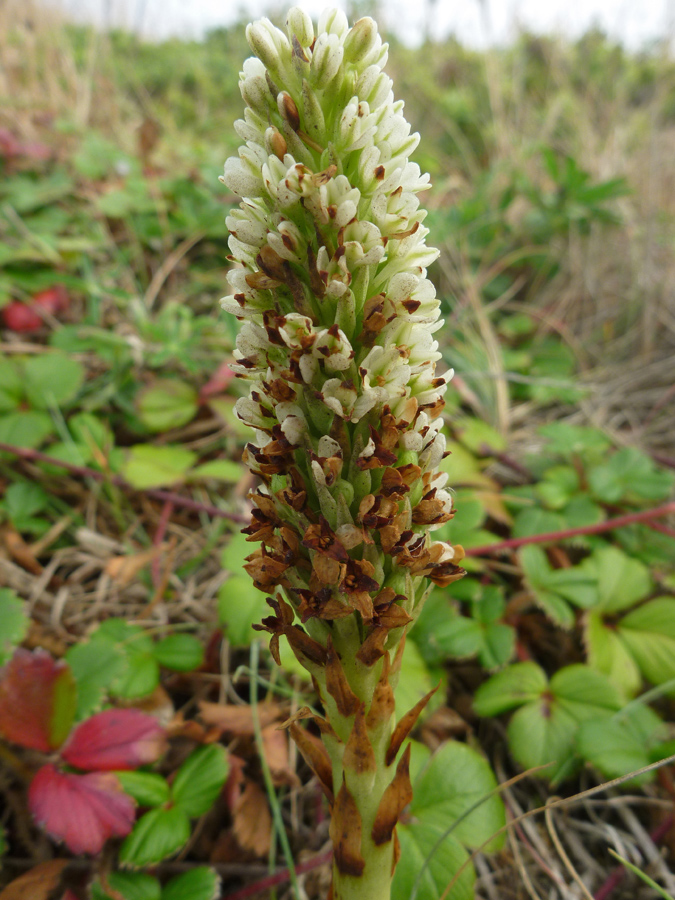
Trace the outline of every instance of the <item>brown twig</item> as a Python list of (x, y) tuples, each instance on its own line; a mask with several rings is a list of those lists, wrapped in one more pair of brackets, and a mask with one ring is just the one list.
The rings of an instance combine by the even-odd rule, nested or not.
[[(73, 475), (85, 478), (90, 478), (96, 481), (110, 483), (130, 492), (140, 492), (119, 475), (105, 473), (86, 466), (75, 465), (52, 457), (37, 450), (15, 446), (0, 441), (0, 451), (7, 452), (27, 461), (36, 462), (43, 462), (64, 469)], [(213, 505), (205, 503), (168, 491), (150, 488), (142, 491), (146, 496), (181, 507), (204, 513), (211, 516), (223, 518), (242, 524), (247, 524), (250, 518), (241, 514), (229, 512)]]
[(551, 532), (520, 538), (513, 538), (491, 544), (466, 549), (466, 556), (483, 556), (531, 544), (557, 542), (573, 537), (592, 534), (598, 534), (635, 523), (646, 522), (671, 514), (675, 514), (675, 502), (671, 502), (662, 506), (609, 519), (601, 523), (593, 525)]

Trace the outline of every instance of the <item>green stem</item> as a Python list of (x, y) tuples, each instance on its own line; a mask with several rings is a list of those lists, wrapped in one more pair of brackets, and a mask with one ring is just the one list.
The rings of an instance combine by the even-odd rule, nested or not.
[[(335, 854), (333, 866), (333, 900), (389, 900), (393, 876), (395, 837), (377, 846), (373, 836), (373, 830), (383, 796), (396, 774), (396, 762), (387, 765), (386, 759), (395, 721), (393, 709), (375, 721), (369, 720), (369, 714), (380, 708), (375, 692), (383, 670), (382, 661), (368, 668), (356, 658), (361, 642), (355, 618), (348, 618), (334, 624), (334, 643), (347, 684), (361, 703), (365, 721), (365, 734), (360, 741), (354, 742), (357, 715), (346, 716), (341, 714), (322, 677), (318, 679), (328, 719), (339, 739), (323, 739), (332, 763), (333, 791), (335, 798), (345, 787), (353, 800), (358, 814), (356, 823), (350, 820), (345, 825), (350, 830), (360, 827), (361, 837), (359, 851), (364, 864), (360, 874), (350, 874), (341, 863), (339, 847), (334, 846)], [(358, 763), (362, 758), (370, 758), (370, 764)], [(354, 746), (358, 746), (361, 753), (354, 754)], [(336, 816), (337, 799), (332, 812)]]

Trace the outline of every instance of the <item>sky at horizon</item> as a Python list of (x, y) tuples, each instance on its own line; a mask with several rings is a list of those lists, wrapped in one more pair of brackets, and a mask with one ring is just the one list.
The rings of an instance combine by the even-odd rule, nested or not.
[[(389, 0), (378, 4), (378, 21), (406, 43), (417, 44), (427, 32), (440, 38), (452, 33), (470, 46), (480, 47), (510, 41), (522, 27), (538, 33), (558, 32), (575, 37), (594, 26), (598, 26), (633, 49), (664, 39), (672, 41), (675, 30), (675, 0), (544, 0), (444, 0)], [(282, 11), (292, 4), (268, 0), (128, 0), (43, 0), (63, 9), (75, 19), (130, 28), (155, 39), (171, 36), (200, 37), (209, 29), (229, 24), (241, 17), (256, 18), (273, 10)], [(348, 0), (300, 0), (297, 4), (316, 17), (326, 5), (348, 9)]]

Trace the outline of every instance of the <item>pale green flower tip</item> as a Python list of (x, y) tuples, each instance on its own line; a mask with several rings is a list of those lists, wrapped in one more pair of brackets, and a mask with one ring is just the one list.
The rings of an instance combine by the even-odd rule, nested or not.
[(377, 25), (371, 17), (363, 17), (357, 21), (347, 34), (344, 43), (345, 58), (350, 62), (356, 64), (368, 65), (378, 57), (382, 47), (382, 42), (378, 32)]
[(324, 10), (319, 19), (318, 26), (319, 35), (324, 32), (337, 35), (338, 38), (344, 38), (349, 30), (349, 25), (345, 13), (341, 10), (333, 8)]
[(342, 64), (344, 56), (344, 48), (338, 36), (334, 34), (324, 33), (319, 34), (313, 49), (310, 65), (310, 76), (314, 87), (321, 89), (325, 88), (337, 74)]
[(314, 30), (311, 17), (299, 7), (294, 7), (289, 10), (286, 19), (286, 26), (289, 38), (295, 37), (299, 43), (304, 48), (309, 48), (314, 40)]
[(290, 45), (287, 36), (266, 18), (262, 18), (254, 23), (248, 25), (246, 29), (246, 37), (251, 49), (264, 65), (273, 73), (278, 72), (282, 57), (290, 55)]

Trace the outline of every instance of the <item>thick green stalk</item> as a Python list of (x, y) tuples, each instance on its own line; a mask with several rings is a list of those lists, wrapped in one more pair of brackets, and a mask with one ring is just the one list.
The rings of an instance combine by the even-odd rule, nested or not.
[(246, 30), (255, 57), (245, 62), (240, 85), (247, 113), (235, 126), (244, 141), (237, 158), (226, 161), (224, 181), (243, 201), (227, 220), (234, 266), (228, 277), (233, 292), (222, 304), (242, 321), (234, 370), (250, 382), (250, 393), (236, 404), (237, 415), (255, 431), (244, 457), (262, 485), (252, 496), (255, 508), (247, 534), (263, 546), (248, 557), (247, 569), (275, 612), (259, 626), (271, 634), (270, 651), (279, 663), (279, 641), (284, 638), (314, 679), (326, 716), (314, 717), (321, 743), (295, 721), (290, 730), (331, 803), (331, 835), (334, 847), (334, 900), (385, 900), (389, 895), (397, 855), (396, 822), (411, 797), (407, 752), (400, 749), (428, 697), (404, 715), (395, 716), (394, 693), (407, 629), (419, 614), (430, 581), (445, 586), (461, 576), (461, 549), (431, 539), (429, 532), (452, 518), (452, 500), (438, 467), (445, 451), (441, 414), (447, 377), (436, 374), (439, 304), (425, 268), (438, 254), (425, 244), (424, 212), (416, 196), (429, 181), (408, 158), (418, 144), (382, 70), (388, 53), (371, 18), (360, 19), (351, 29), (339, 10), (323, 13), (317, 32), (307, 14), (292, 8), (283, 33), (264, 18)]

